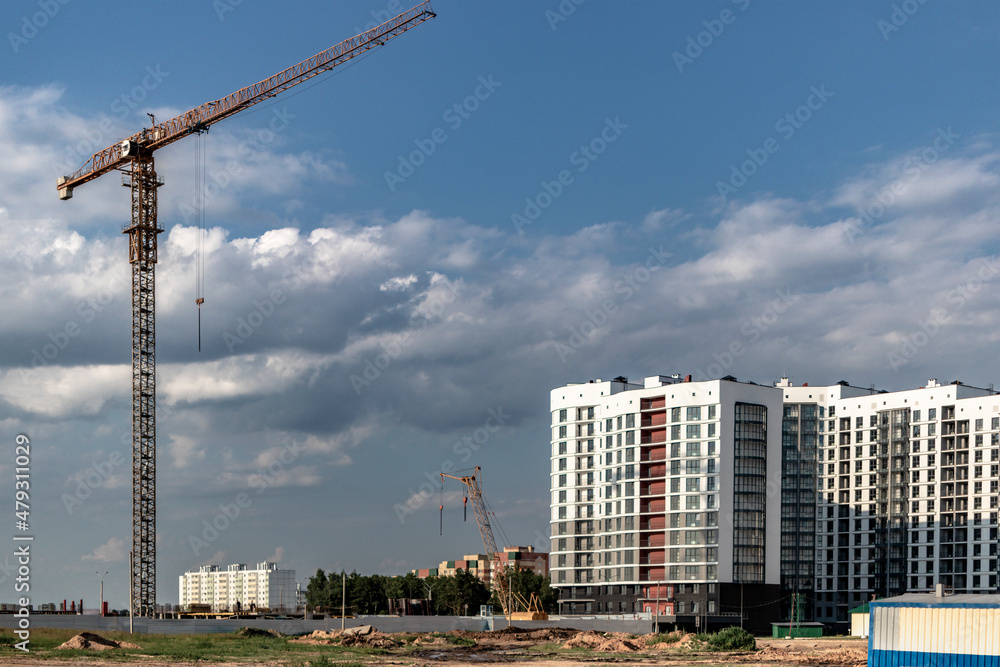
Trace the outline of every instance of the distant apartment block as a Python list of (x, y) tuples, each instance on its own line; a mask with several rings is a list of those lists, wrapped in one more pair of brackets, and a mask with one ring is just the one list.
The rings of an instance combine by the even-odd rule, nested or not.
[(297, 609), (301, 597), (294, 570), (279, 570), (273, 562), (263, 562), (256, 565), (256, 569), (248, 569), (245, 564), (231, 564), (224, 568), (214, 565), (201, 566), (198, 571), (187, 572), (179, 577), (180, 603), (182, 610), (190, 604), (210, 604), (212, 611), (237, 611), (237, 602), (243, 612), (263, 609), (293, 611)]
[(569, 385), (551, 391), (551, 574), (564, 614), (658, 612), (665, 621), (705, 627), (744, 621), (788, 619), (794, 599), (801, 619), (847, 624), (847, 611), (872, 597), (933, 590), (938, 582), (958, 592), (997, 592), (997, 509), (1000, 474), (1000, 397), (993, 390), (931, 381), (923, 388), (889, 393), (842, 382), (830, 386), (794, 388), (786, 378), (773, 387), (735, 381), (735, 377), (697, 383), (678, 376), (652, 376), (639, 385), (622, 378)]
[[(484, 554), (465, 555), (461, 560), (442, 561), (437, 568), (421, 569), (412, 570), (412, 573), (421, 578), (425, 578), (429, 576), (454, 576), (457, 570), (461, 569), (478, 577), (488, 585), (492, 584), (492, 572), (491, 559)], [(535, 551), (533, 546), (513, 546), (504, 548), (503, 552), (497, 552), (501, 568), (515, 566), (519, 569), (531, 571), (541, 576), (548, 576), (549, 562), (549, 554)]]

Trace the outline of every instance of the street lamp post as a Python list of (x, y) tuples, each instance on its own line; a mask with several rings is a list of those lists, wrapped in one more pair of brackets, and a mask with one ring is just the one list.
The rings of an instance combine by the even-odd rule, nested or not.
[(102, 617), (104, 616), (103, 601), (104, 601), (103, 590), (103, 579), (108, 573), (108, 571), (102, 574), (98, 571), (94, 573), (100, 577), (100, 605), (99, 612)]

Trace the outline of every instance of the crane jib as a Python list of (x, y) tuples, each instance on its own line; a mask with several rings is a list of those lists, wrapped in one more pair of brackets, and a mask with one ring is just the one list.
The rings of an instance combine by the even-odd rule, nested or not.
[(129, 161), (130, 156), (123, 154), (122, 147), (127, 143), (141, 147), (143, 151), (153, 151), (192, 133), (206, 130), (211, 125), (227, 118), (248, 107), (275, 96), (287, 89), (322, 73), (378, 46), (417, 25), (436, 16), (430, 5), (430, 0), (426, 1), (370, 30), (345, 40), (260, 82), (240, 89), (224, 98), (206, 103), (174, 118), (138, 132), (124, 141), (110, 146), (95, 154), (76, 173), (58, 178), (57, 185), (60, 199), (70, 199), (74, 188), (117, 168)]

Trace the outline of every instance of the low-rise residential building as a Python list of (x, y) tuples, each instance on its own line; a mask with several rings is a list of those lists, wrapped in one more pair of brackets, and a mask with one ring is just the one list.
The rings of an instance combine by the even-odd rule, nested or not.
[(247, 613), (252, 610), (293, 611), (298, 609), (302, 593), (295, 579), (295, 570), (279, 570), (276, 563), (264, 562), (256, 564), (255, 569), (250, 569), (244, 564), (231, 564), (222, 568), (216, 565), (203, 565), (196, 571), (187, 572), (179, 577), (180, 603), (182, 610), (191, 604), (210, 605), (215, 612), (240, 610)]

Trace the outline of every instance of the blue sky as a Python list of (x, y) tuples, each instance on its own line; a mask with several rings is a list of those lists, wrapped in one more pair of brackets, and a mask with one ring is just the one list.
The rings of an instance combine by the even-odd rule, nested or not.
[[(213, 127), (205, 141), (210, 179), (203, 353), (197, 353), (194, 320), (193, 137), (159, 150), (161, 257), (158, 273), (159, 600), (177, 601), (176, 575), (199, 564), (277, 560), (304, 576), (319, 567), (397, 573), (482, 549), (476, 531), (456, 518), (438, 536), (435, 498), (420, 493), (445, 462), (484, 466), (487, 496), (513, 542), (547, 547), (548, 390), (571, 381), (673, 372), (828, 384), (841, 379), (892, 390), (922, 385), (929, 377), (985, 385), (998, 380), (1000, 119), (1000, 6), (989, 2), (779, 2), (575, 3), (559, 2), (433, 3), (438, 16), (364, 58)], [(60, 203), (53, 187), (71, 155), (99, 150), (148, 124), (147, 111), (164, 119), (276, 73), (409, 4), (240, 1), (113, 4), (33, 0), (0, 3), (0, 167), (0, 308), (0, 434), (28, 433), (36, 444), (37, 594), (42, 601), (93, 596), (87, 572), (112, 570), (104, 586), (113, 605), (125, 604), (130, 512), (128, 446), (120, 444), (129, 406), (127, 248), (119, 232), (128, 204), (116, 174), (107, 174)], [(254, 499), (238, 520), (199, 550), (190, 540), (241, 492)], [(457, 443), (482, 433), (493, 411), (506, 417), (471, 457)], [(32, 362), (72, 324), (73, 338), (43, 363)]]

